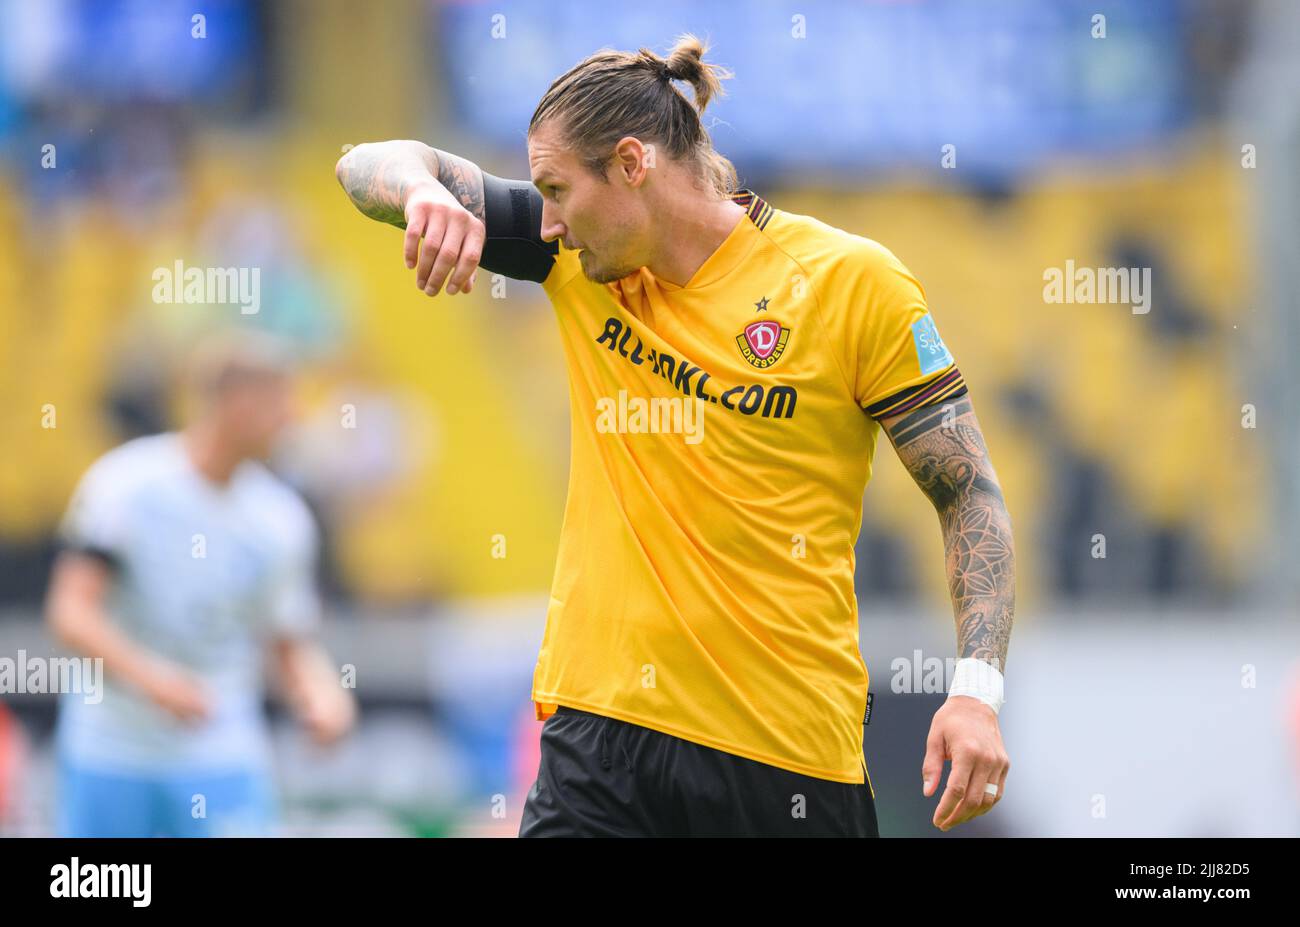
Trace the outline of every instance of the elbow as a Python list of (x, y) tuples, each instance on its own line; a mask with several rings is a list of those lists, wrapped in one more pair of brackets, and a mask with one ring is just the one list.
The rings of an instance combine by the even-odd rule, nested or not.
[(342, 187), (347, 191), (347, 177), (353, 170), (358, 160), (364, 156), (363, 149), (369, 150), (375, 143), (362, 143), (348, 147), (336, 163), (335, 170), (336, 177)]
[(346, 190), (346, 186), (345, 178), (351, 155), (357, 149), (354, 147), (349, 149), (340, 157), (336, 163), (335, 172), (336, 178), (340, 185)]
[(44, 620), (48, 632), (55, 641), (66, 647), (74, 647), (80, 636), (80, 630), (84, 623), (81, 617), (84, 613), (84, 607), (77, 590), (68, 583), (66, 577), (58, 577), (51, 584), (44, 606)]
[(52, 590), (47, 600), (44, 611), (45, 625), (52, 639), (59, 645), (69, 648), (75, 648), (77, 637), (77, 623), (73, 617), (73, 610), (69, 608), (63, 595), (59, 594), (57, 590)]

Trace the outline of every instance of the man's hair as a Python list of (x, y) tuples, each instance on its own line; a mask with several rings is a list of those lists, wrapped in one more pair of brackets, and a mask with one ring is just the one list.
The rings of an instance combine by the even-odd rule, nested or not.
[(294, 359), (288, 344), (278, 337), (256, 330), (234, 326), (205, 335), (191, 351), (185, 372), (188, 383), (196, 398), (209, 401), (223, 394), (230, 388), (244, 383), (281, 378), (293, 374)]
[[(555, 80), (542, 98), (530, 122), (529, 135), (544, 121), (555, 119), (563, 137), (589, 169), (607, 183), (605, 169), (617, 141), (629, 134), (657, 147), (663, 155), (693, 167), (699, 184), (724, 199), (740, 185), (732, 162), (716, 152), (700, 117), (711, 98), (724, 95), (720, 80), (734, 76), (729, 70), (702, 61), (708, 45), (690, 33), (681, 35), (666, 59), (643, 47), (635, 53), (603, 48)], [(690, 83), (695, 94), (693, 103), (672, 84), (673, 79)]]

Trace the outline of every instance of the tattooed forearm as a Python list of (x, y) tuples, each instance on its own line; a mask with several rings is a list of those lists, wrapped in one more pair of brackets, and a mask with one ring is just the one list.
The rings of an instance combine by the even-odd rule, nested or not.
[(363, 214), (373, 219), (405, 228), (405, 201), (411, 185), (436, 179), (438, 168), (436, 154), (432, 148), (419, 142), (397, 140), (358, 145), (345, 154), (337, 163), (336, 176), (351, 200)]
[(484, 200), (482, 174), (478, 166), (468, 160), (415, 141), (396, 140), (358, 145), (345, 154), (336, 164), (336, 176), (351, 200), (363, 214), (373, 219), (402, 228), (406, 228), (405, 207), (407, 196), (413, 187), (436, 180), (445, 188), (469, 211), (479, 219), (484, 218)]
[(953, 402), (931, 406), (884, 421), (884, 427), (906, 468), (934, 504), (942, 526), (948, 579), (956, 620), (959, 656), (982, 659), (1004, 672), (1014, 611), (1015, 561), (1010, 518), (970, 401), (964, 397)]
[(485, 219), (484, 198), (484, 187), (482, 171), (477, 164), (461, 157), (437, 149), (433, 149), (437, 159), (438, 167), (436, 174), (438, 180), (460, 203), (464, 208), (481, 221)]

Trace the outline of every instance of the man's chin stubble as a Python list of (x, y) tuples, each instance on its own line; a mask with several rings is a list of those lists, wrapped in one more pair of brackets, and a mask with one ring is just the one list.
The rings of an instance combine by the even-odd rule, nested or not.
[(616, 282), (635, 272), (635, 269), (611, 272), (599, 267), (594, 268), (590, 268), (584, 263), (580, 261), (583, 273), (589, 281), (600, 284), (606, 284)]

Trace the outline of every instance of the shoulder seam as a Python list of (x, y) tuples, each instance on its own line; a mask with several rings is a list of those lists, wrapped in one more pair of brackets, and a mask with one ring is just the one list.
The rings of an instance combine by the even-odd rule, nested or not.
[[(784, 247), (763, 227), (758, 230), (776, 248), (797, 266), (807, 276), (814, 298), (814, 311), (825, 342), (829, 345), (832, 360), (840, 374), (845, 385), (849, 399), (857, 406), (857, 402), (852, 382), (848, 377), (836, 352), (836, 346), (823, 317), (821, 309), (821, 298), (812, 273), (800, 260), (796, 258)], [(784, 211), (773, 208), (772, 215), (784, 215)]]

